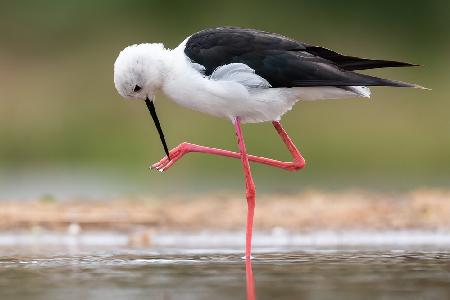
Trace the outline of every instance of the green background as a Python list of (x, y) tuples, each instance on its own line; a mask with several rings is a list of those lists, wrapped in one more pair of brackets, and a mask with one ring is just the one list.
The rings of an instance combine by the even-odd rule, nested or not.
[[(286, 129), (302, 151), (308, 163), (306, 168), (295, 174), (254, 164), (253, 170), (258, 189), (264, 191), (294, 191), (308, 187), (334, 188), (339, 187), (366, 187), (378, 189), (398, 189), (448, 185), (450, 181), (450, 102), (447, 95), (450, 76), (450, 2), (446, 1), (111, 1), (86, 1), (1, 1), (0, 6), (0, 181), (0, 190), (19, 195), (21, 190), (52, 193), (65, 183), (81, 194), (89, 194), (90, 189), (99, 193), (184, 192), (240, 190), (243, 186), (240, 161), (192, 154), (185, 158), (166, 174), (148, 171), (147, 166), (164, 156), (159, 140), (143, 103), (122, 100), (113, 86), (113, 64), (120, 50), (130, 44), (144, 42), (162, 42), (168, 47), (174, 47), (190, 34), (208, 27), (228, 25), (255, 28), (281, 33), (308, 43), (324, 46), (346, 54), (364, 57), (405, 61), (424, 65), (416, 68), (373, 70), (370, 74), (416, 83), (433, 89), (429, 91), (397, 88), (374, 88), (371, 100), (358, 99), (300, 102), (282, 120)], [(228, 121), (185, 109), (158, 94), (156, 106), (170, 147), (184, 141), (236, 150), (233, 128)], [(249, 151), (254, 154), (289, 160), (288, 154), (270, 124), (245, 125), (244, 132)]]

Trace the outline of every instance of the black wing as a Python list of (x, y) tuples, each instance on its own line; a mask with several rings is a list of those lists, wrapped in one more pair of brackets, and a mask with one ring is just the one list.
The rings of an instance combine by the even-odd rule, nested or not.
[(199, 32), (190, 37), (186, 43), (185, 54), (194, 62), (205, 66), (205, 75), (210, 75), (216, 68), (229, 63), (243, 63), (255, 70), (256, 74), (264, 78), (274, 87), (327, 86), (388, 86), (415, 87), (412, 84), (384, 79), (352, 72), (352, 70), (356, 70), (386, 67), (412, 66), (411, 64), (399, 62), (382, 60), (372, 60), (342, 55), (326, 48), (308, 45), (281, 35), (256, 30), (231, 27), (220, 27), (222, 28), (207, 29)]
[(333, 62), (341, 68), (347, 70), (361, 70), (378, 68), (395, 67), (405, 67), (418, 66), (417, 64), (413, 64), (402, 62), (386, 60), (379, 60), (360, 58), (352, 56), (348, 56), (340, 54), (329, 49), (317, 46), (306, 45), (307, 49), (305, 50), (314, 55), (324, 58)]

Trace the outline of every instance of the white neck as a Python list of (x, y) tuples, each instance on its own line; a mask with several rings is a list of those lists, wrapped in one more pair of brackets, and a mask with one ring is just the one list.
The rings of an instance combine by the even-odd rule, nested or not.
[(205, 84), (205, 77), (195, 68), (195, 66), (184, 53), (185, 45), (189, 37), (180, 44), (180, 45), (173, 49), (168, 51), (166, 63), (166, 71), (161, 89), (167, 96), (179, 104), (187, 106), (183, 102), (187, 99), (195, 95), (195, 91)]

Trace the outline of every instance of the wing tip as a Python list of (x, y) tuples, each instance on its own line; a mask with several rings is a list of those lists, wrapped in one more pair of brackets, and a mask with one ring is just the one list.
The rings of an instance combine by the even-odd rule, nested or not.
[(419, 64), (404, 62), (394, 62), (399, 64), (397, 65), (400, 67), (423, 67), (423, 65)]
[[(367, 76), (367, 77), (377, 81), (375, 84), (365, 84), (371, 86), (372, 85), (396, 87), (400, 87), (411, 88), (426, 90), (431, 90), (431, 89), (414, 83), (404, 82), (405, 81), (394, 80), (377, 77)], [(361, 75), (362, 74), (356, 73), (357, 74)]]
[(398, 87), (402, 87), (418, 89), (423, 90), (431, 90), (431, 89), (417, 84), (404, 82), (400, 81), (392, 81), (396, 83), (395, 85), (391, 85), (391, 86)]

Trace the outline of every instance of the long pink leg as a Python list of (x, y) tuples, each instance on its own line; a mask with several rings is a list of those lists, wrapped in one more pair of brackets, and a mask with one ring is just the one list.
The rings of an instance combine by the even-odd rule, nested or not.
[(245, 144), (240, 123), (240, 118), (236, 116), (235, 121), (235, 129), (242, 162), (246, 186), (247, 210), (246, 240), (245, 255), (246, 260), (251, 258), (251, 247), (253, 227), (253, 222), (255, 203), (255, 198), (256, 194), (255, 185), (252, 176)]
[(256, 298), (256, 296), (254, 284), (254, 278), (252, 268), (252, 263), (250, 258), (246, 258), (245, 262), (246, 272), (246, 278), (247, 296), (247, 300), (255, 300)]
[[(236, 152), (193, 144), (185, 142), (172, 149), (169, 153), (171, 160), (165, 157), (150, 167), (161, 171), (165, 171), (172, 167), (176, 161), (186, 154), (192, 152), (204, 153), (240, 159), (242, 154)], [(297, 171), (305, 166), (305, 161), (301, 154), (278, 121), (272, 121), (273, 125), (290, 152), (293, 160), (292, 162), (285, 162), (268, 158), (251, 155), (247, 155), (249, 161), (259, 163), (292, 171)]]
[(291, 154), (293, 159), (293, 161), (288, 163), (288, 168), (293, 171), (296, 171), (304, 167), (306, 162), (305, 160), (298, 149), (292, 141), (286, 132), (281, 125), (282, 124), (278, 121), (273, 121), (272, 123), (276, 130)]

